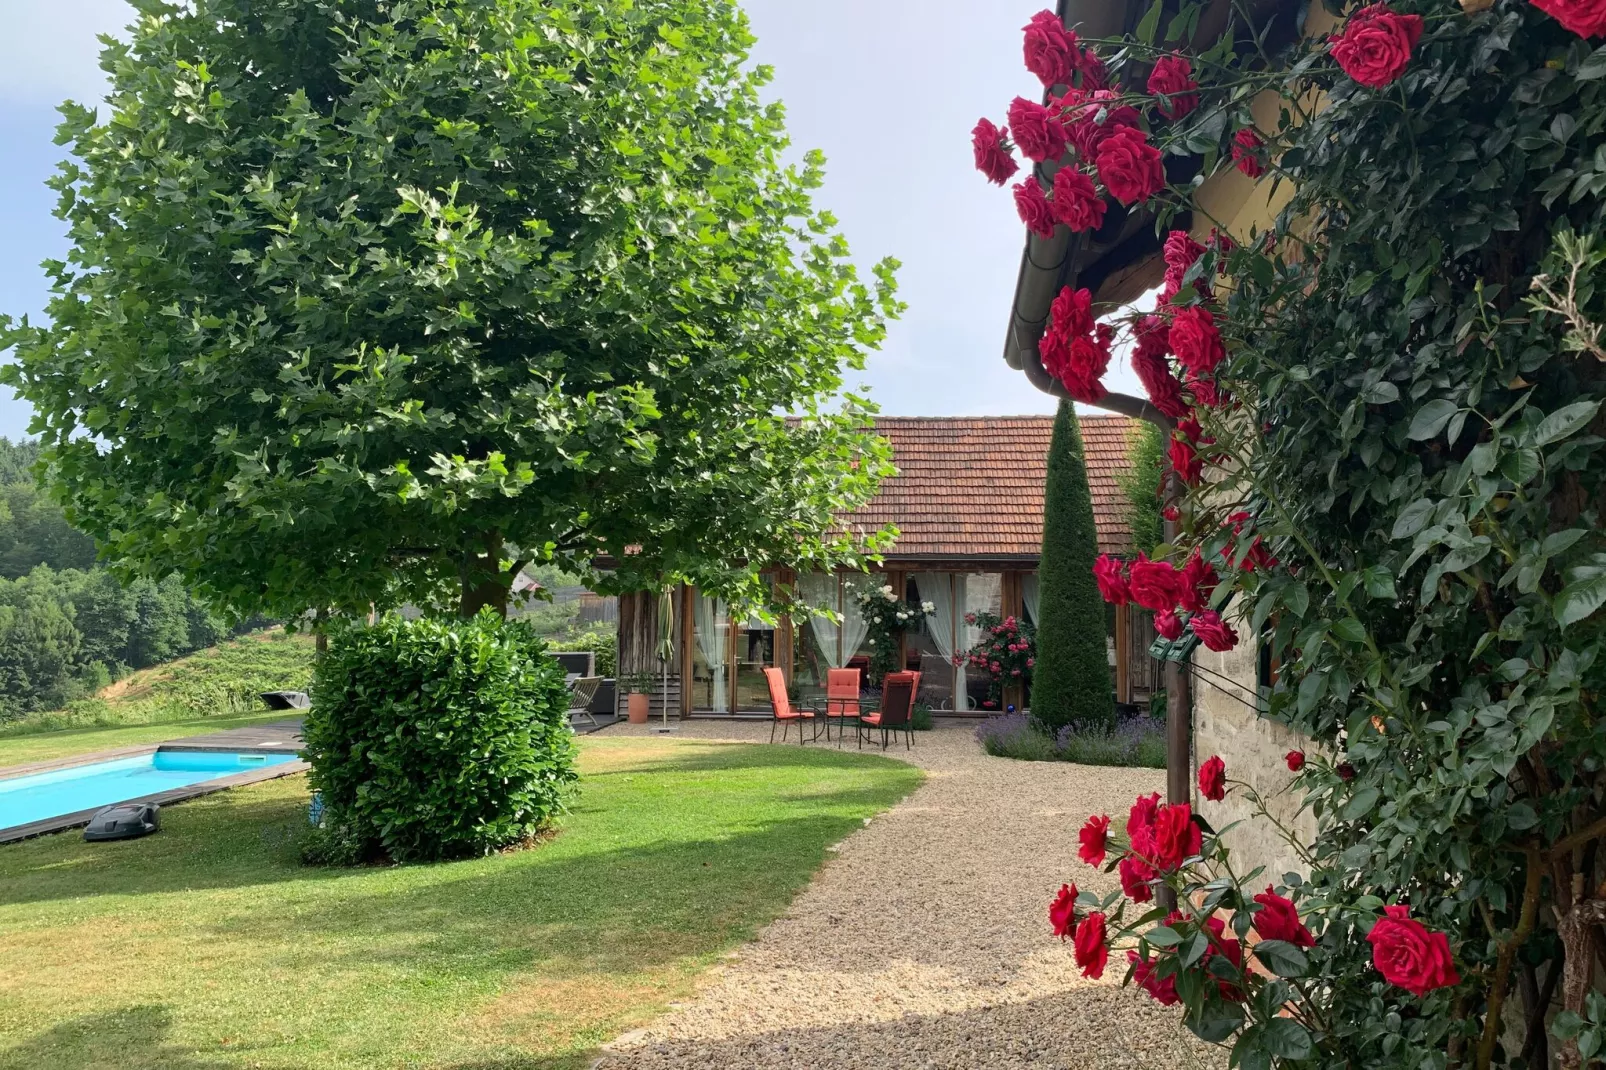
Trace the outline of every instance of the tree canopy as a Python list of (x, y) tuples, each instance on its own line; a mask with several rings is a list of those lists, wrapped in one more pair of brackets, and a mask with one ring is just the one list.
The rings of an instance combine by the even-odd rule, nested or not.
[(140, 0), (141, 19), (102, 62), (114, 81), (107, 119), (69, 103), (59, 137), (74, 153), (53, 181), (74, 242), (68, 262), (47, 264), (54, 283), (49, 326), (0, 320), (0, 345), (17, 351), (7, 379), (33, 404), (49, 483), (74, 520), (125, 570), (154, 576), (175, 570), (234, 614), (399, 605), (501, 606), (519, 564), (535, 561), (583, 571), (599, 553), (613, 557), (620, 588), (685, 578), (734, 598), (757, 591), (756, 568), (772, 562), (815, 568), (857, 563), (879, 540), (834, 529), (832, 515), (866, 501), (890, 467), (887, 447), (865, 430), (873, 406), (842, 386), (898, 310), (890, 260), (861, 280), (831, 216), (810, 206), (824, 161), (786, 165), (782, 109), (758, 98), (769, 71), (744, 65), (752, 38), (736, 4), (719, 0), (196, 0), (183, 6)]

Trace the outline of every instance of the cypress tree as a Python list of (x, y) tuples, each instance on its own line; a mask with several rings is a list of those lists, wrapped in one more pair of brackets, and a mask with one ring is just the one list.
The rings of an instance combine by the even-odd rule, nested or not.
[(1041, 619), (1036, 630), (1038, 647), (1031, 691), (1032, 717), (1050, 733), (1067, 724), (1114, 724), (1115, 715), (1106, 644), (1106, 610), (1092, 573), (1098, 546), (1082, 441), (1072, 402), (1060, 401), (1047, 459), (1043, 543), (1039, 574)]

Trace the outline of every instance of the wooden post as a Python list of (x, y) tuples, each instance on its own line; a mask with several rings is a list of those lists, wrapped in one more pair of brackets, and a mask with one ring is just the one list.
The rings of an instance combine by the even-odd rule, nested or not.
[[(1167, 795), (1170, 804), (1191, 803), (1192, 775), (1192, 701), (1189, 665), (1167, 660), (1164, 674), (1167, 693)], [(1166, 505), (1179, 504), (1184, 494), (1182, 481), (1175, 471), (1168, 468), (1165, 474), (1167, 492), (1165, 498)], [(1175, 521), (1165, 520), (1162, 533), (1168, 543), (1174, 543), (1179, 528)]]
[(1125, 704), (1132, 702), (1131, 671), (1131, 644), (1129, 607), (1125, 603), (1114, 606), (1115, 650), (1115, 686), (1117, 702)]
[(692, 683), (694, 668), (693, 611), (696, 591), (690, 584), (682, 585), (677, 630), (680, 642), (679, 667), (680, 677), (679, 700), (679, 716), (683, 721), (691, 717), (694, 690)]

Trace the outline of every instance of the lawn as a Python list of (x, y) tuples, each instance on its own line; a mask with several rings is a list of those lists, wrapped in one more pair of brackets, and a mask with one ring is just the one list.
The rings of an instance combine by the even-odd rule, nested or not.
[(0, 849), (0, 1070), (160, 1070), (414, 1068), (567, 1070), (584, 1066), (597, 1045), (688, 994), (700, 972), (781, 912), (826, 856), (826, 849), (914, 788), (923, 774), (901, 762), (835, 750), (632, 738), (588, 738), (581, 743), (582, 791), (557, 837), (532, 850), (449, 864), (336, 871), (303, 868), (294, 861), (294, 839), (304, 820), (306, 781), (296, 776), (193, 801), (165, 811), (160, 835), (129, 843), (89, 845), (70, 832)]

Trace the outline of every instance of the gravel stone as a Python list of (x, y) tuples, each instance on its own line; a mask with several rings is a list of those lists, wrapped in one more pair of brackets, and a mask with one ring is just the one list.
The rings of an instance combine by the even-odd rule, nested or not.
[[(1124, 814), (1136, 794), (1163, 790), (1163, 772), (998, 759), (983, 754), (968, 724), (940, 722), (936, 730), (917, 734), (912, 754), (898, 744), (884, 753), (927, 769), (928, 780), (908, 798), (844, 840), (788, 911), (706, 979), (697, 997), (607, 1045), (598, 1070), (686, 1070), (690, 1068), (817, 1068), (821, 1070), (971, 1070), (975, 1068), (1113, 1070), (1223, 1066), (1219, 1050), (1199, 1043), (1182, 1027), (1179, 1008), (1163, 1008), (1138, 991), (1121, 987), (1126, 962), (1114, 956), (1102, 982), (1082, 979), (1068, 947), (1052, 937), (1045, 911), (1062, 881), (1103, 894), (1118, 884), (1076, 860), (1077, 830), (1091, 813)], [(679, 721), (679, 736), (767, 743), (769, 722)], [(608, 735), (648, 734), (647, 728), (622, 724), (605, 730)]]

